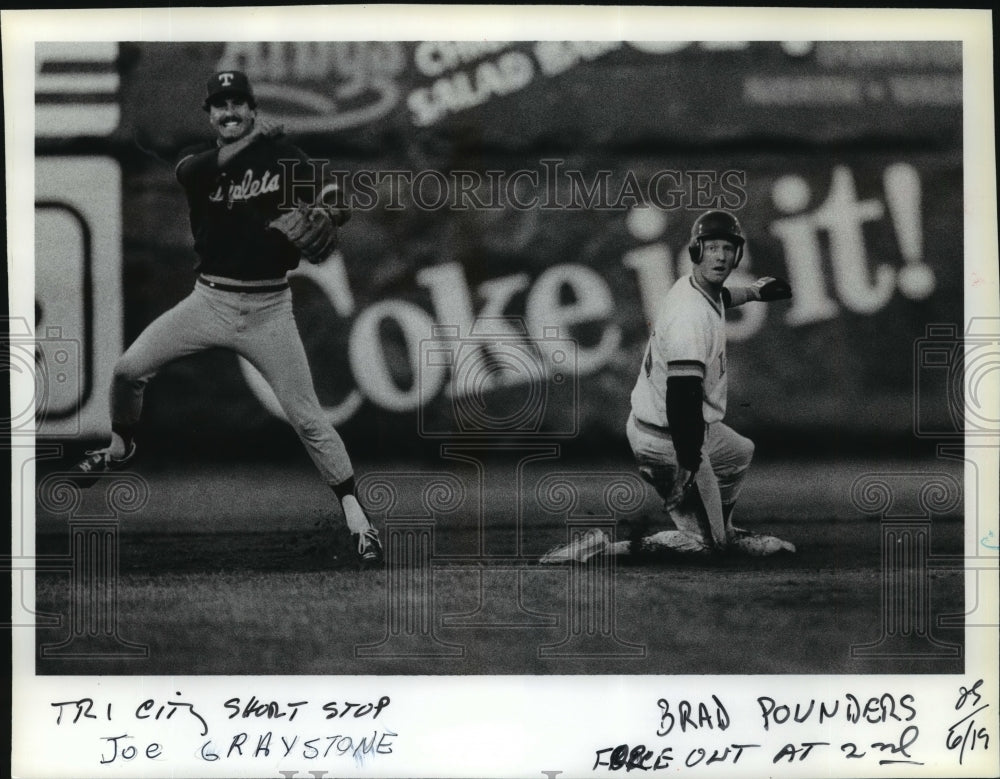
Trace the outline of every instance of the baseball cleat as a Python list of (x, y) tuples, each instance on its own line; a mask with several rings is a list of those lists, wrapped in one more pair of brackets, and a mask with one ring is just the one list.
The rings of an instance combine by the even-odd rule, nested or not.
[(352, 535), (361, 568), (367, 569), (382, 565), (384, 555), (378, 532), (374, 527), (369, 526), (364, 532)]
[(781, 553), (796, 553), (795, 545), (774, 536), (746, 533), (746, 535), (736, 536), (730, 539), (730, 551), (753, 557), (765, 557)]
[(86, 457), (70, 469), (74, 482), (81, 487), (88, 487), (96, 483), (99, 474), (107, 473), (124, 470), (130, 463), (135, 456), (137, 448), (134, 441), (124, 458), (115, 458), (111, 456), (109, 449), (93, 450), (86, 453)]
[(698, 535), (681, 531), (666, 530), (656, 533), (642, 539), (639, 545), (639, 553), (654, 555), (662, 553), (672, 553), (684, 556), (706, 556), (712, 553), (711, 541)]
[(749, 535), (752, 532), (743, 528), (732, 525), (726, 527), (726, 532), (728, 537), (731, 538)]
[(609, 551), (609, 540), (604, 532), (595, 528), (582, 535), (575, 538), (568, 544), (556, 546), (540, 558), (539, 564), (556, 564), (573, 562), (582, 563), (597, 555)]

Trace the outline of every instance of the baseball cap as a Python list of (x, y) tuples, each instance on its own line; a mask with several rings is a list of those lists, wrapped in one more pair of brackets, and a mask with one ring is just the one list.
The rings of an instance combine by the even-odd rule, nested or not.
[(256, 104), (252, 89), (249, 80), (243, 72), (235, 70), (228, 70), (215, 73), (207, 81), (207, 94), (203, 104), (203, 109), (207, 111), (212, 101), (218, 97), (235, 96), (244, 96), (251, 108), (255, 108)]

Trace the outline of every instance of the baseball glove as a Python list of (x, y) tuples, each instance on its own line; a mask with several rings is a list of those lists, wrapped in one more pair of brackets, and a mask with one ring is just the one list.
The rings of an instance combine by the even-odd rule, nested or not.
[(762, 277), (755, 282), (752, 286), (754, 296), (758, 300), (764, 302), (769, 302), (779, 300), (790, 299), (792, 295), (791, 287), (788, 282), (782, 279), (771, 277)]
[(269, 223), (269, 227), (282, 233), (286, 239), (300, 250), (301, 256), (309, 262), (315, 264), (323, 262), (337, 245), (337, 227), (326, 210), (321, 208), (313, 208), (301, 205), (284, 213)]

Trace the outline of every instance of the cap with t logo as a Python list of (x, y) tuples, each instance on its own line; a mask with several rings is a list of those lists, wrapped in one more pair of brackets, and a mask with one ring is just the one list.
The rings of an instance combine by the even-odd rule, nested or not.
[(245, 97), (250, 107), (255, 108), (255, 100), (249, 80), (243, 72), (235, 70), (227, 70), (213, 74), (207, 81), (207, 94), (202, 107), (207, 111), (213, 101), (227, 97), (236, 96)]

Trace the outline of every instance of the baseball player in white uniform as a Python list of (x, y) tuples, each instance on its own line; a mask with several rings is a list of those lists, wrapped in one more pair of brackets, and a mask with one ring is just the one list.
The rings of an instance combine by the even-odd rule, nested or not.
[(723, 285), (741, 261), (746, 237), (735, 215), (714, 209), (703, 214), (693, 223), (689, 247), (693, 271), (676, 282), (663, 301), (651, 333), (631, 399), (631, 411), (626, 424), (627, 437), (639, 467), (640, 475), (656, 489), (677, 529), (614, 544), (597, 531), (543, 557), (543, 563), (583, 559), (604, 551), (623, 553), (629, 551), (653, 551), (661, 549), (687, 553), (707, 554), (729, 548), (755, 555), (794, 550), (792, 545), (773, 537), (751, 534), (733, 525), (734, 508), (754, 451), (754, 443), (724, 424), (727, 396), (725, 310), (752, 301), (770, 301), (791, 298), (791, 288), (785, 281), (765, 276), (749, 286), (729, 289)]
[[(283, 139), (283, 128), (257, 115), (255, 97), (245, 73), (225, 70), (209, 77), (203, 106), (216, 138), (182, 151), (175, 172), (187, 198), (199, 274), (191, 294), (148, 326), (115, 364), (111, 395), (111, 441), (106, 448), (91, 452), (72, 468), (81, 486), (90, 486), (98, 474), (128, 468), (137, 450), (132, 434), (139, 418), (146, 384), (168, 362), (206, 349), (223, 348), (243, 356), (264, 375), (320, 473), (338, 498), (362, 567), (381, 564), (383, 554), (379, 538), (355, 495), (354, 470), (342, 439), (327, 420), (317, 398), (305, 352), (294, 320), (291, 293), (285, 274), (305, 259), (316, 264), (325, 260), (337, 245), (337, 228), (350, 216), (338, 191), (300, 149)], [(301, 202), (298, 192), (312, 189), (312, 202)]]

